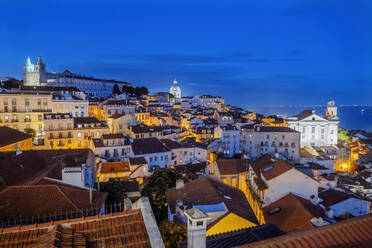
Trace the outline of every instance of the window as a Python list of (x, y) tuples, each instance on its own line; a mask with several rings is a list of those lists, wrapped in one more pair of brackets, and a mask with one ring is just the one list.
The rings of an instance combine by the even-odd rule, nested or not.
[(81, 132), (78, 132), (77, 136), (80, 138), (81, 136)]
[(313, 125), (312, 130), (313, 135), (315, 132), (315, 127)]
[(29, 106), (26, 106), (25, 108), (25, 112), (30, 112), (30, 110)]

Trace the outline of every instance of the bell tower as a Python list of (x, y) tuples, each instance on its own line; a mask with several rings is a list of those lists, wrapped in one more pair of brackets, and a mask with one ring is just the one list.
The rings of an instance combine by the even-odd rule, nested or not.
[(337, 105), (336, 107), (335, 102), (332, 98), (328, 101), (326, 109), (326, 117), (329, 119), (333, 119), (337, 118)]
[(26, 86), (44, 86), (47, 84), (46, 71), (46, 67), (43, 63), (40, 55), (36, 64), (32, 64), (31, 61), (30, 57), (27, 58), (26, 63), (24, 66), (24, 78), (23, 85)]

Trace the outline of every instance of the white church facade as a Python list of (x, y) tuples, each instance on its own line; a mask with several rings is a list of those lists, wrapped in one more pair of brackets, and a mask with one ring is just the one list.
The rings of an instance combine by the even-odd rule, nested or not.
[(173, 82), (173, 84), (170, 89), (169, 93), (173, 95), (174, 97), (178, 99), (181, 98), (181, 90), (176, 79)]
[(296, 116), (288, 117), (288, 127), (293, 129), (301, 133), (301, 147), (312, 146), (323, 146), (336, 145), (338, 141), (338, 129), (339, 119), (337, 115), (337, 108), (333, 100), (329, 100), (325, 112), (325, 116), (321, 116), (316, 114), (314, 110), (305, 110)]

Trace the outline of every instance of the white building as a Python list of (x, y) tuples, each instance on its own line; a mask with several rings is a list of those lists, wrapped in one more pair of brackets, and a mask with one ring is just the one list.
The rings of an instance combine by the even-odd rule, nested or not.
[(170, 89), (169, 93), (173, 95), (176, 98), (181, 98), (181, 90), (176, 79), (173, 82), (173, 84)]
[(130, 103), (128, 100), (112, 99), (107, 99), (102, 103), (103, 109), (105, 113), (105, 116), (110, 116), (113, 114), (134, 114), (135, 112), (136, 107), (135, 105)]
[(203, 95), (201, 96), (197, 95), (192, 98), (192, 106), (194, 107), (213, 108), (219, 110), (221, 110), (223, 103), (224, 105), (224, 100), (219, 96)]
[(53, 94), (52, 105), (52, 112), (55, 113), (69, 113), (74, 117), (87, 117), (89, 116), (88, 111), (89, 102), (88, 100), (84, 100), (76, 96), (72, 95), (69, 93), (66, 93), (62, 94)]
[(134, 139), (131, 145), (132, 145), (133, 157), (144, 157), (148, 163), (150, 168), (158, 167), (163, 168), (171, 165), (171, 150), (156, 138), (144, 138), (142, 139)]
[(264, 206), (268, 205), (289, 193), (293, 193), (306, 199), (316, 202), (318, 198), (318, 189), (320, 185), (318, 181), (298, 170), (283, 160), (274, 160), (269, 155), (265, 155), (253, 162), (249, 169), (248, 182), (256, 192)]
[(171, 150), (171, 158), (170, 164), (173, 165), (182, 165), (192, 163), (197, 161), (198, 162), (206, 162), (207, 160), (207, 149), (203, 148), (203, 147), (192, 144), (189, 144), (179, 143), (175, 141), (168, 139), (161, 139), (160, 141), (167, 147)]
[(314, 110), (305, 110), (298, 115), (294, 116), (288, 118), (288, 126), (293, 129), (301, 133), (301, 147), (310, 146), (323, 146), (336, 145), (338, 141), (338, 129), (339, 119), (337, 115), (337, 108), (334, 101), (330, 100), (327, 105), (326, 110), (325, 116), (321, 116), (316, 114)]
[(97, 139), (93, 139), (94, 149), (95, 154), (100, 158), (102, 158), (108, 161), (121, 161), (126, 160), (133, 155), (131, 147), (131, 143), (121, 134), (103, 134), (101, 138)]
[(218, 153), (223, 153), (224, 158), (225, 157), (232, 157), (236, 154), (239, 154), (241, 149), (240, 148), (240, 132), (236, 127), (231, 125), (226, 125), (228, 126), (219, 126), (214, 129), (214, 135), (218, 140), (212, 143), (209, 147)]
[(32, 64), (29, 56), (28, 59), (27, 57), (26, 63), (24, 66), (24, 80), (23, 85), (26, 86), (43, 86), (47, 85), (46, 66), (42, 61), (41, 56), (39, 56), (36, 64)]
[(244, 153), (248, 154), (251, 158), (256, 158), (264, 154), (268, 153), (274, 156), (278, 156), (284, 159), (288, 159), (298, 161), (300, 158), (300, 133), (292, 129), (285, 127), (256, 126), (253, 125), (247, 125), (241, 126), (240, 133), (240, 150)]

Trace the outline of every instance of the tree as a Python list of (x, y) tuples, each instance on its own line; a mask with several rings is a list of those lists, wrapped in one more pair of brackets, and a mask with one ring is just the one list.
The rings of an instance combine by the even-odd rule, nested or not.
[(165, 247), (170, 248), (176, 248), (178, 247), (177, 243), (181, 241), (186, 240), (187, 236), (187, 228), (186, 224), (178, 224), (173, 221), (163, 221), (160, 225), (160, 230)]
[(121, 94), (119, 87), (117, 84), (114, 84), (113, 89), (113, 93), (114, 95), (118, 95)]
[(128, 99), (128, 94), (130, 93), (131, 89), (129, 88), (133, 88), (127, 85), (123, 85), (122, 88), (122, 93), (124, 93)]
[(352, 141), (352, 137), (346, 129), (339, 127), (338, 130), (338, 142), (341, 143), (347, 143)]
[(158, 223), (161, 223), (167, 216), (167, 204), (166, 197), (165, 193), (168, 189), (176, 187), (176, 180), (182, 179), (182, 175), (176, 170), (172, 168), (160, 168), (153, 173), (150, 177), (148, 182), (141, 191), (141, 195), (149, 198), (155, 217)]
[(107, 182), (100, 183), (100, 191), (105, 192), (109, 193), (108, 194), (106, 203), (109, 205), (111, 205), (122, 202), (125, 196), (125, 189), (121, 181), (117, 179), (111, 179)]
[(36, 131), (34, 129), (30, 128), (27, 128), (23, 131), (25, 131), (25, 133), (29, 135), (33, 138), (36, 136)]
[(1, 83), (3, 88), (8, 89), (14, 88), (18, 88), (22, 83), (23, 82), (14, 78), (10, 78), (6, 81), (4, 81)]

